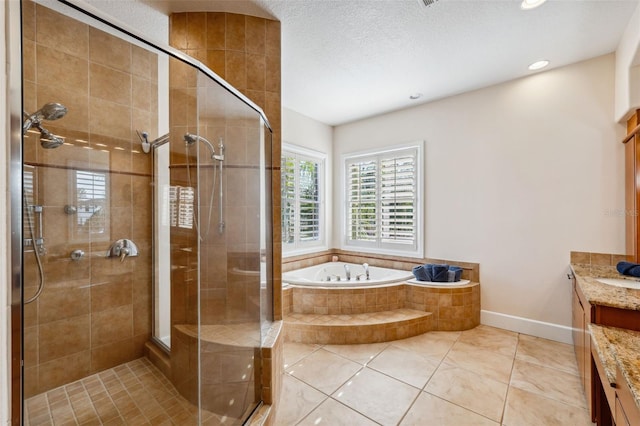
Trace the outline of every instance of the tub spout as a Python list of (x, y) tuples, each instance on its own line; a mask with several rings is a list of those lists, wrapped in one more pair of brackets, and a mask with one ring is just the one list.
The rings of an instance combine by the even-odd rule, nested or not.
[(344, 266), (346, 276), (346, 280), (349, 281), (351, 278), (351, 274), (349, 266), (346, 263)]
[(363, 263), (364, 272), (365, 274), (366, 280), (370, 280), (369, 267), (368, 263)]

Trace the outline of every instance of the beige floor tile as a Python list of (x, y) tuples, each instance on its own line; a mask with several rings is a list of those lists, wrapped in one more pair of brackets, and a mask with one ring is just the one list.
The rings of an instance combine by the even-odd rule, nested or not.
[(534, 393), (578, 407), (586, 408), (586, 401), (579, 376), (555, 369), (547, 368), (520, 360), (516, 360), (514, 365), (513, 374), (511, 380), (511, 386)]
[(528, 392), (511, 386), (509, 390), (503, 423), (504, 426), (558, 426), (562, 425), (579, 426), (592, 426), (587, 410), (564, 404), (564, 403)]
[(488, 349), (505, 356), (513, 357), (515, 353), (518, 341), (518, 333), (487, 326), (481, 325), (473, 329), (462, 332), (458, 341), (464, 343), (473, 345), (484, 349)]
[(425, 391), (498, 422), (501, 420), (502, 413), (508, 385), (455, 366), (443, 363), (438, 368), (425, 388)]
[(333, 398), (375, 421), (384, 425), (396, 425), (414, 401), (420, 390), (368, 368), (364, 368), (332, 395)]
[(319, 345), (302, 343), (290, 342), (285, 343), (283, 348), (284, 360), (284, 365), (285, 369), (291, 366), (316, 350), (320, 347)]
[(574, 350), (572, 345), (565, 344), (522, 334), (520, 335), (515, 358), (525, 361), (547, 367), (554, 368), (577, 375), (578, 373)]
[(389, 346), (378, 355), (368, 366), (373, 369), (416, 387), (422, 389), (433, 373), (439, 364), (439, 361), (422, 356), (412, 351), (394, 346)]
[(453, 346), (445, 358), (444, 361), (487, 377), (505, 383), (509, 383), (510, 376), (514, 358), (502, 355), (492, 349), (487, 349), (458, 341)]
[(341, 345), (326, 345), (322, 348), (339, 355), (355, 362), (365, 365), (373, 359), (390, 344), (386, 343), (375, 343), (373, 344), (363, 344)]
[(428, 333), (405, 339), (394, 341), (390, 343), (394, 346), (413, 351), (424, 356), (440, 360), (446, 355), (460, 335), (460, 332), (428, 332)]
[(282, 392), (280, 396), (279, 403), (276, 413), (275, 425), (280, 425), (285, 426), (294, 425), (320, 404), (327, 396), (299, 380), (286, 374), (283, 379), (283, 385)]
[(378, 424), (366, 417), (329, 397), (298, 424), (300, 426), (315, 426), (319, 425), (334, 426), (374, 426)]
[(290, 374), (319, 390), (327, 394), (330, 394), (343, 384), (359, 370), (363, 367), (361, 365), (328, 351), (323, 349), (319, 349), (295, 364), (286, 371)]
[(489, 419), (444, 400), (425, 392), (421, 392), (417, 400), (409, 410), (400, 424), (402, 426), (423, 426), (427, 425), (432, 426), (498, 426), (499, 424)]

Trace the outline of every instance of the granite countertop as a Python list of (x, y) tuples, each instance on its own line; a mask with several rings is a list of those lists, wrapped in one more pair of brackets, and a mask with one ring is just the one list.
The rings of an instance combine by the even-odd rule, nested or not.
[(621, 278), (634, 280), (632, 278), (619, 274), (614, 266), (600, 266), (594, 265), (572, 264), (571, 267), (580, 288), (590, 304), (595, 305), (600, 305), (629, 310), (640, 310), (640, 290), (613, 286), (601, 283), (596, 280), (598, 278)]
[[(616, 367), (619, 368), (625, 380), (628, 384), (637, 407), (640, 409), (640, 332), (630, 330), (604, 326), (592, 325), (590, 327), (592, 333), (593, 341), (596, 342), (596, 349), (599, 356), (603, 363), (608, 380), (614, 384), (616, 379), (615, 374)], [(613, 379), (609, 376), (613, 373)]]
[(592, 348), (595, 348), (597, 354), (604, 368), (607, 379), (610, 385), (615, 387), (616, 379), (616, 361), (614, 356), (615, 352), (611, 341), (605, 333), (605, 330), (611, 327), (602, 326), (590, 323), (589, 328), (592, 339)]

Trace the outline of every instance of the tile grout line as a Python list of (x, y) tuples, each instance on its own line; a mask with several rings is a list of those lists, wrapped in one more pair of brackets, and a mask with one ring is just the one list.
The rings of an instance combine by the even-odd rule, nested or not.
[(507, 385), (507, 389), (505, 394), (505, 398), (503, 404), (502, 411), (499, 424), (504, 425), (504, 417), (506, 412), (507, 404), (508, 399), (511, 388), (511, 381), (513, 376), (513, 372), (515, 367), (515, 363), (520, 343), (520, 333), (518, 333), (517, 338), (516, 347), (513, 356), (511, 370), (509, 375), (509, 379)]

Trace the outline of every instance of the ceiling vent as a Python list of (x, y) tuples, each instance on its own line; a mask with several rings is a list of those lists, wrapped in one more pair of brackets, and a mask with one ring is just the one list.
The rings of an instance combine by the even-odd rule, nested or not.
[(439, 0), (418, 0), (423, 6), (428, 7), (432, 6), (432, 5), (438, 1)]

